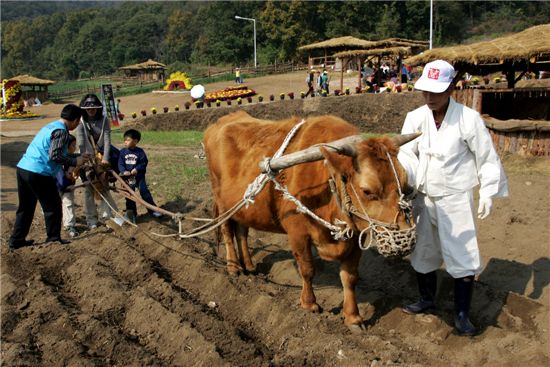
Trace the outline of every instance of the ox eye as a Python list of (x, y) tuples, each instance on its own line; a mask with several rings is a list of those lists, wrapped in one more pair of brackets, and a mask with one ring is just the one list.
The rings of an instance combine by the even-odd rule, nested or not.
[(378, 195), (375, 194), (371, 191), (367, 189), (363, 189), (363, 193), (365, 196), (367, 200), (377, 200), (379, 199)]

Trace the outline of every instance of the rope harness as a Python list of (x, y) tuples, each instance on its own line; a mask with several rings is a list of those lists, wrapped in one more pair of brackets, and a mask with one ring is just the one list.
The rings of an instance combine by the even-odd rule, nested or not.
[[(275, 178), (279, 171), (273, 171), (270, 166), (270, 161), (283, 155), (290, 142), (305, 120), (303, 119), (289, 131), (282, 144), (272, 157), (266, 157), (262, 162), (262, 171), (247, 188), (242, 199), (229, 209), (216, 218), (205, 220), (207, 223), (186, 233), (182, 233), (182, 225), (183, 215), (179, 213), (172, 213), (164, 209), (153, 206), (141, 200), (122, 178), (113, 171), (110, 171), (123, 188), (118, 191), (127, 198), (139, 202), (151, 209), (162, 212), (178, 222), (178, 234), (166, 234), (150, 233), (160, 237), (169, 237), (190, 238), (203, 235), (219, 227), (242, 208), (254, 203), (256, 196), (261, 192), (268, 182), (272, 182), (276, 190), (282, 193), (284, 199), (290, 201), (296, 205), (297, 211), (308, 216), (329, 230), (333, 238), (338, 241), (351, 239), (355, 233), (354, 228), (345, 221), (337, 218), (331, 223), (320, 217), (308, 208), (298, 199), (289, 192), (286, 186), (281, 185)], [(402, 192), (398, 175), (390, 155), (386, 152), (389, 161), (396, 181), (399, 195), (399, 208), (393, 223), (385, 223), (371, 218), (362, 204), (352, 183), (348, 183), (361, 207), (361, 212), (354, 206), (346, 189), (346, 185), (344, 181), (342, 193), (338, 193), (334, 177), (329, 180), (329, 187), (341, 211), (350, 218), (354, 216), (368, 222), (368, 226), (360, 231), (358, 240), (360, 249), (367, 250), (374, 244), (380, 254), (387, 257), (394, 256), (406, 256), (414, 249), (416, 237), (416, 226), (413, 222), (411, 212), (411, 205)], [(396, 221), (400, 211), (403, 211), (411, 227), (400, 231)], [(98, 189), (94, 187), (94, 189), (116, 214), (123, 218), (125, 222), (137, 227), (134, 223), (130, 222), (115, 210)], [(192, 218), (198, 221), (202, 219)]]

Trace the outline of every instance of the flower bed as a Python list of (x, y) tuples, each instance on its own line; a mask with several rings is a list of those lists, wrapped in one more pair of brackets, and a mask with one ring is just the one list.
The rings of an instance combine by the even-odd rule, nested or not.
[(205, 98), (205, 102), (214, 102), (218, 100), (222, 101), (248, 97), (256, 95), (255, 91), (244, 86), (236, 86), (234, 87), (229, 87), (222, 90), (206, 93)]

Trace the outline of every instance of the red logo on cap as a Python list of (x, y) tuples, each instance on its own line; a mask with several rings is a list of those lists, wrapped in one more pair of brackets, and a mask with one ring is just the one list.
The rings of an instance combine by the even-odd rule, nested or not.
[(430, 79), (435, 79), (435, 80), (439, 79), (440, 70), (435, 68), (430, 68), (428, 72), (428, 76), (426, 76)]

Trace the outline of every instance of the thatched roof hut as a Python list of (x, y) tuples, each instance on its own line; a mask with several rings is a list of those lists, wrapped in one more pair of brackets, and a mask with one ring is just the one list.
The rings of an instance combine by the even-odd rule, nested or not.
[(8, 80), (15, 80), (19, 81), (21, 85), (28, 86), (46, 86), (50, 85), (55, 84), (55, 81), (43, 79), (38, 78), (30, 75), (25, 74), (23, 75), (19, 75), (11, 78)]
[[(487, 41), (478, 42), (473, 44), (431, 49), (408, 59), (407, 63), (413, 66), (422, 64), (438, 59), (446, 60), (453, 65), (461, 76), (465, 71), (474, 74), (483, 75), (499, 71), (506, 72), (509, 88), (513, 88), (516, 81), (527, 71), (549, 70), (550, 66), (550, 23), (529, 28), (521, 32)], [(519, 77), (515, 76), (516, 71), (523, 72)]]
[(408, 56), (412, 54), (411, 47), (388, 47), (386, 48), (377, 48), (362, 50), (351, 50), (347, 51), (339, 52), (333, 55), (334, 57), (343, 58), (348, 58), (358, 56), (385, 56), (390, 55), (399, 57)]
[(48, 99), (48, 86), (56, 83), (54, 81), (45, 79), (41, 79), (30, 75), (25, 74), (23, 75), (18, 75), (11, 78), (8, 80), (16, 80), (20, 82), (21, 86), (25, 87), (22, 91), (23, 96), (22, 96), (25, 101), (33, 100), (32, 101), (33, 104), (36, 97), (41, 101), (44, 101)]
[(313, 50), (318, 49), (355, 49), (366, 48), (372, 45), (372, 42), (350, 36), (345, 36), (343, 37), (333, 38), (331, 39), (299, 47), (298, 50), (303, 51)]
[[(416, 41), (393, 38), (370, 42), (372, 45), (366, 49), (350, 50), (339, 52), (333, 55), (335, 57), (343, 60), (342, 64), (347, 65), (349, 61), (355, 59), (358, 67), (360, 69), (366, 59), (377, 58), (378, 69), (379, 68), (383, 57), (389, 57), (397, 60), (398, 68), (399, 70), (401, 67), (401, 60), (406, 56), (413, 55), (427, 48), (426, 41)], [(361, 87), (361, 73), (359, 73), (358, 86)], [(343, 72), (342, 70), (341, 87), (343, 87)], [(380, 84), (380, 80), (377, 80), (378, 84)]]
[(124, 71), (126, 77), (136, 77), (141, 80), (164, 80), (164, 74), (166, 69), (166, 65), (152, 59), (148, 59), (147, 61), (137, 64), (124, 66), (118, 69)]
[(310, 44), (299, 47), (298, 50), (303, 52), (307, 51), (309, 53), (308, 58), (308, 63), (310, 67), (321, 64), (324, 64), (325, 68), (329, 64), (334, 64), (336, 60), (332, 55), (333, 53), (338, 52), (356, 49), (365, 49), (373, 46), (373, 42), (350, 36), (344, 36)]

